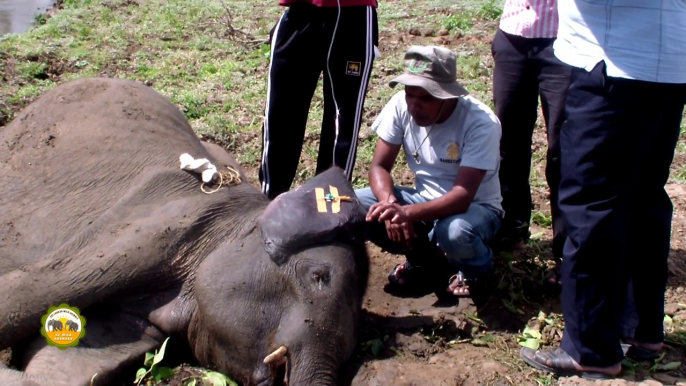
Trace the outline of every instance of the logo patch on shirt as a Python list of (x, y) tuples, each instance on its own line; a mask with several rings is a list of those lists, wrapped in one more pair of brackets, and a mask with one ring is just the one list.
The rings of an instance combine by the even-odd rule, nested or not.
[(357, 62), (347, 61), (346, 71), (346, 75), (360, 76), (361, 62)]
[(460, 161), (458, 160), (460, 154), (459, 147), (455, 142), (451, 142), (448, 146), (446, 151), (446, 155), (445, 158), (440, 158), (440, 161), (446, 163), (457, 163)]

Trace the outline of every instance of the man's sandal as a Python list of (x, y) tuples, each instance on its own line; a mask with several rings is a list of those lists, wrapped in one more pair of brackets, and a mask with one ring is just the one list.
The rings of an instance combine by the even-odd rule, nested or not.
[(389, 272), (388, 277), (388, 281), (392, 284), (398, 286), (407, 286), (412, 284), (418, 280), (421, 276), (421, 267), (416, 267), (412, 266), (408, 261), (402, 264), (398, 264)]
[(566, 352), (560, 348), (556, 348), (544, 351), (538, 351), (527, 347), (523, 347), (520, 351), (520, 356), (526, 363), (539, 370), (544, 371), (565, 377), (578, 376), (582, 378), (596, 380), (613, 379), (615, 376), (603, 372), (578, 370), (574, 365), (572, 358)]
[(460, 271), (452, 276), (451, 276), (448, 282), (448, 287), (446, 291), (454, 296), (459, 297), (467, 297), (471, 296), (470, 287), (470, 280), (465, 277), (463, 273)]
[(640, 362), (650, 361), (654, 361), (660, 357), (660, 351), (638, 346), (638, 345), (630, 343), (622, 339), (621, 345), (626, 357), (633, 360)]

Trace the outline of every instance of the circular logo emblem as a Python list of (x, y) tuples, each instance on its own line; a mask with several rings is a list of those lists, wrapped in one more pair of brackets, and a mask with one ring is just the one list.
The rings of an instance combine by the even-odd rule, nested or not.
[(81, 316), (78, 308), (69, 306), (68, 304), (63, 303), (56, 307), (50, 307), (47, 313), (41, 319), (41, 333), (46, 339), (48, 344), (63, 349), (78, 345), (79, 339), (85, 335), (85, 318)]
[(446, 156), (451, 159), (455, 160), (459, 158), (459, 148), (456, 143), (452, 142), (448, 147), (446, 152)]

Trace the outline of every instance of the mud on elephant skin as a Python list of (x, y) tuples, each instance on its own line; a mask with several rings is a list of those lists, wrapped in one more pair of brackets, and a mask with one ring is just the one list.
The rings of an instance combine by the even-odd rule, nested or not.
[[(354, 350), (369, 267), (363, 237), (364, 211), (357, 201), (342, 202), (340, 213), (317, 211), (314, 188), (336, 186), (340, 195), (355, 196), (352, 187), (339, 168), (332, 168), (270, 203), (246, 178), (239, 165), (220, 147), (200, 142), (183, 115), (166, 98), (143, 84), (126, 80), (93, 78), (68, 82), (48, 92), (22, 111), (0, 134), (0, 280), (5, 288), (0, 295), (0, 350), (11, 346), (16, 370), (0, 369), (0, 384), (87, 385), (95, 373), (94, 385), (106, 385), (132, 364), (139, 365), (145, 352), (157, 349), (167, 336), (188, 349), (201, 366), (221, 371), (245, 385), (334, 385), (340, 368)], [(80, 308), (87, 321), (85, 334), (78, 347), (61, 350), (47, 345), (39, 333), (40, 319), (49, 307), (64, 302)], [(179, 156), (184, 153), (209, 160), (221, 170), (227, 164), (240, 171), (242, 179), (211, 194), (202, 193), (200, 175), (180, 169)]]

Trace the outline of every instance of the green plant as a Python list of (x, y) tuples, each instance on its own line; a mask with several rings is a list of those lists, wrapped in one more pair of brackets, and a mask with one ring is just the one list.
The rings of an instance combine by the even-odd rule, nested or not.
[(158, 383), (163, 380), (173, 376), (174, 373), (172, 369), (167, 367), (159, 366), (158, 365), (162, 360), (164, 356), (167, 342), (170, 338), (166, 338), (158, 352), (157, 350), (154, 354), (149, 352), (145, 354), (144, 366), (137, 371), (134, 382), (138, 385), (150, 374), (154, 380), (154, 384)]
[[(201, 380), (205, 384), (212, 386), (238, 386), (236, 382), (235, 382), (225, 375), (221, 373), (213, 371), (205, 371), (203, 376)], [(186, 386), (196, 386), (197, 382), (197, 379), (192, 379), (183, 384)]]
[(499, 20), (502, 14), (502, 1), (498, 2), (494, 0), (490, 0), (483, 4), (482, 5), (477, 13), (477, 17), (481, 19), (491, 21), (495, 21)]
[(34, 16), (34, 20), (33, 21), (35, 25), (43, 25), (47, 22), (47, 18), (46, 15), (42, 13), (39, 13)]
[(18, 70), (22, 77), (29, 79), (44, 79), (48, 77), (46, 73), (47, 69), (47, 65), (45, 63), (33, 62), (29, 62), (18, 66)]
[(551, 215), (540, 211), (534, 211), (532, 214), (531, 219), (532, 223), (536, 224), (542, 227), (551, 227), (552, 225), (552, 219)]
[(676, 361), (670, 362), (664, 364), (660, 362), (666, 357), (664, 351), (658, 358), (654, 360), (653, 364), (649, 370), (649, 372), (664, 371), (672, 371), (677, 370), (681, 367), (681, 362)]
[(473, 24), (472, 25), (471, 15), (467, 13), (461, 13), (459, 14), (454, 14), (447, 17), (442, 23), (442, 27), (448, 30), (460, 30), (465, 31), (471, 28)]
[(362, 351), (369, 352), (375, 357), (380, 356), (384, 345), (384, 341), (388, 339), (388, 336), (385, 336), (383, 341), (379, 338), (372, 339), (361, 344)]

